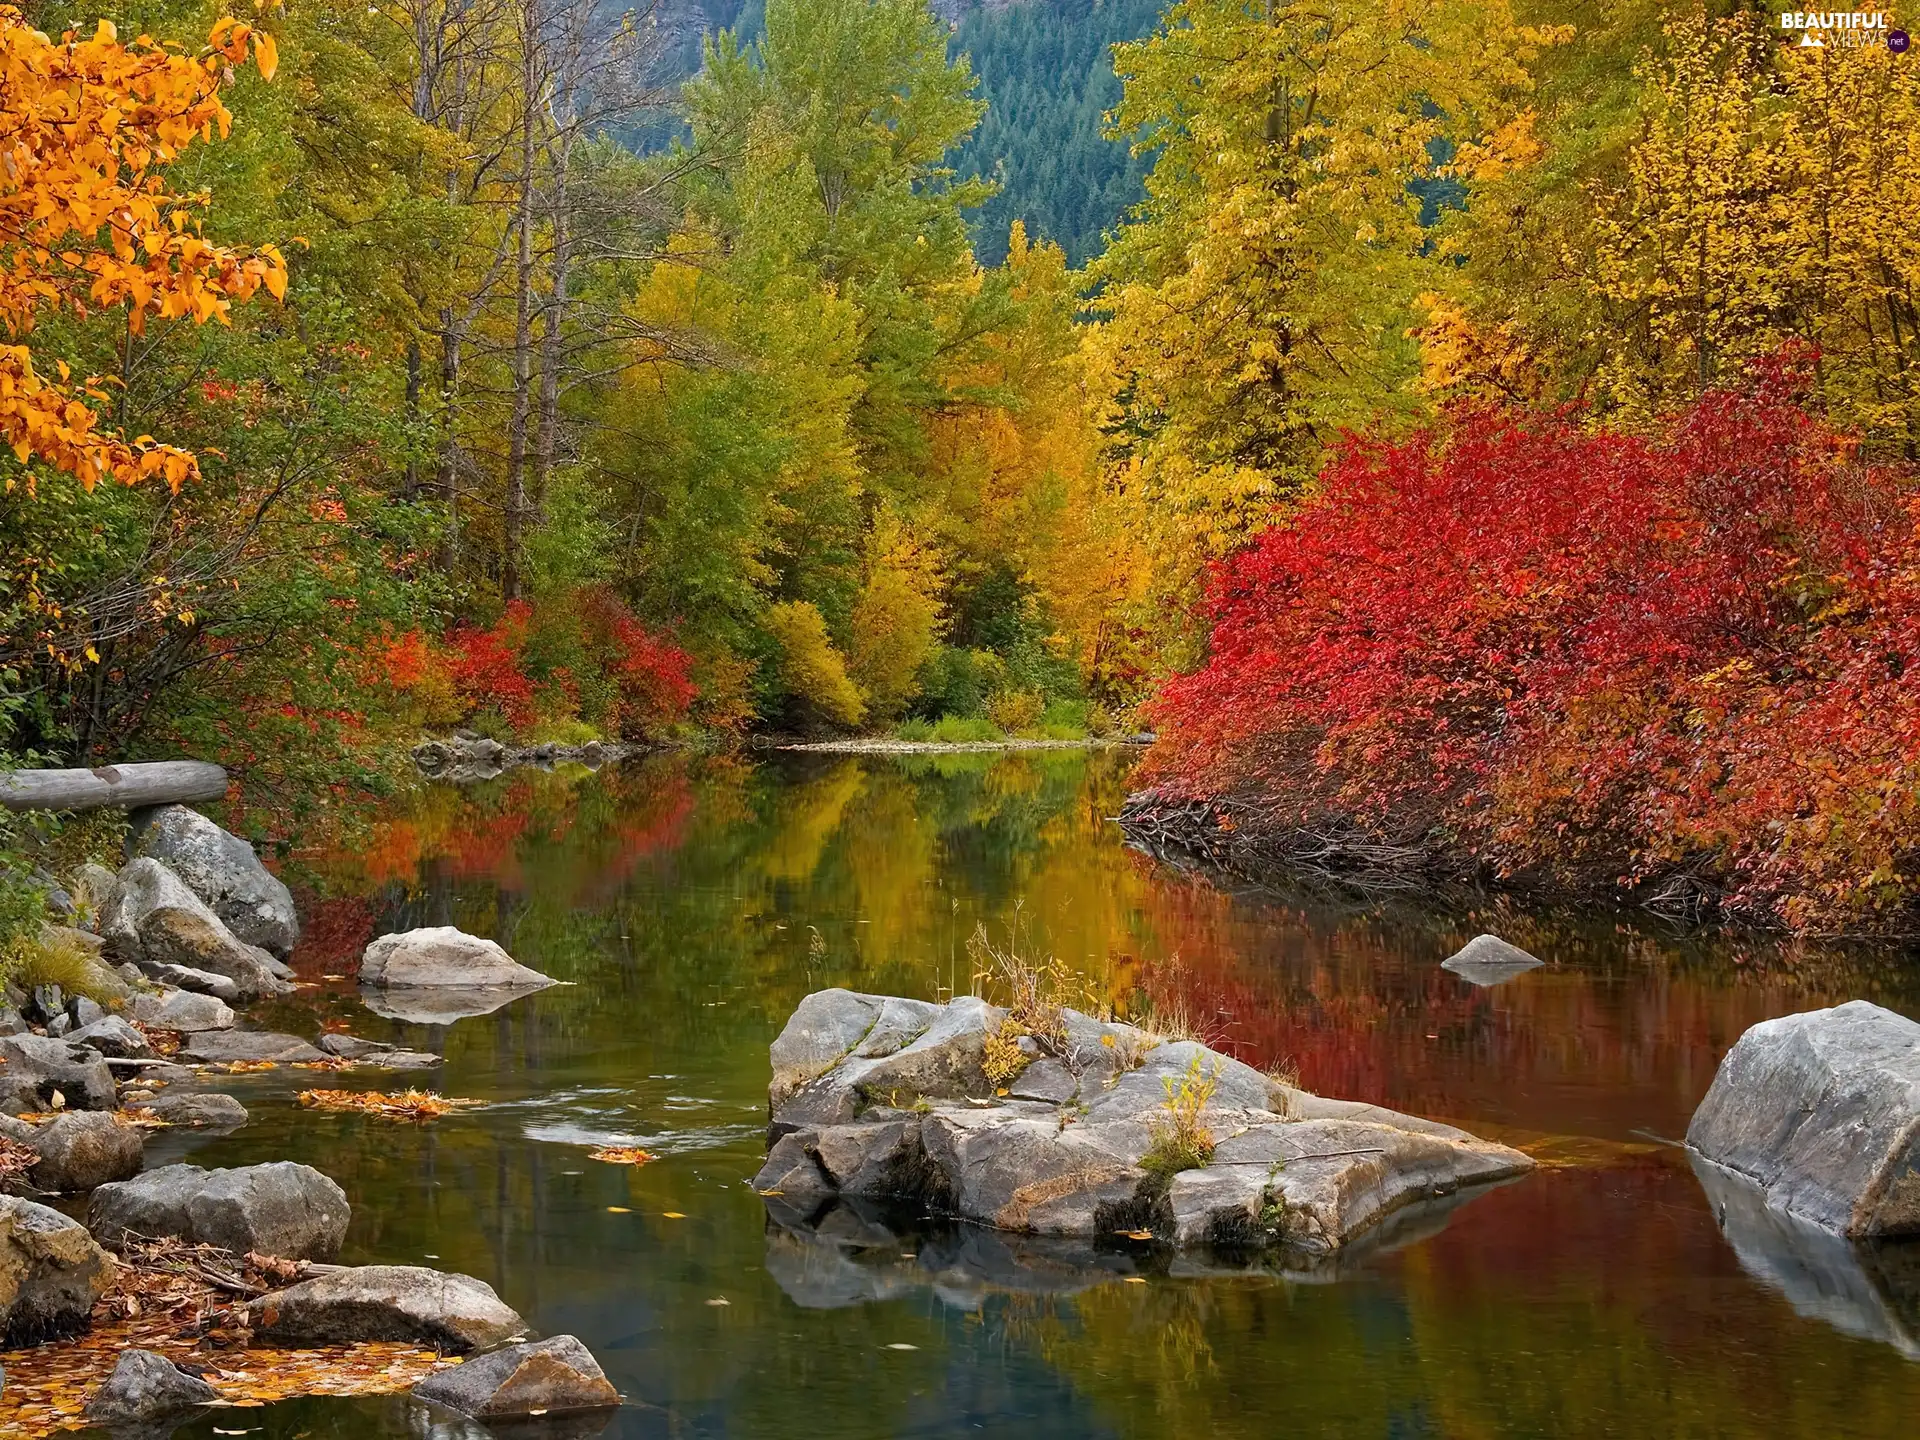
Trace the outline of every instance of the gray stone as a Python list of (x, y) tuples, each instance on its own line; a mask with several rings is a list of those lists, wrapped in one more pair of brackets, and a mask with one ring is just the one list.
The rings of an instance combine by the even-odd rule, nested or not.
[(105, 1059), (97, 1050), (70, 1044), (62, 1039), (22, 1034), (0, 1038), (0, 1113), (17, 1114), (55, 1109), (54, 1096), (60, 1096), (65, 1109), (111, 1110), (116, 1104), (115, 1085)]
[(48, 1207), (11, 1196), (0, 1196), (0, 1345), (19, 1347), (78, 1332), (87, 1325), (92, 1308), (111, 1284), (112, 1262), (83, 1226)]
[(556, 984), (551, 978), (516, 962), (495, 942), (443, 925), (382, 936), (369, 943), (363, 954), (359, 975), (363, 987), (408, 990), (446, 986), (467, 989), (533, 990)]
[(299, 926), (292, 897), (286, 886), (263, 867), (251, 845), (184, 805), (168, 805), (134, 813), (130, 857), (150, 857), (168, 866), (213, 911), (240, 940), (285, 957), (298, 940)]
[(1545, 963), (1525, 951), (1491, 934), (1481, 934), (1470, 941), (1451, 957), (1442, 963), (1442, 967), (1459, 975), (1474, 985), (1485, 987), (1500, 984), (1532, 969), (1538, 968)]
[(105, 1017), (108, 1012), (95, 1001), (85, 996), (77, 996), (69, 1001), (68, 1012), (76, 1027), (83, 1028)]
[(620, 1404), (620, 1398), (587, 1348), (574, 1336), (564, 1335), (541, 1341), (511, 1345), (475, 1357), (454, 1368), (439, 1371), (413, 1388), (414, 1398), (440, 1405), (482, 1421), (603, 1409)]
[(317, 1048), (299, 1037), (279, 1033), (233, 1029), (200, 1032), (189, 1037), (178, 1053), (181, 1059), (201, 1063), (223, 1063), (269, 1061), (279, 1063), (313, 1063), (325, 1058)]
[(137, 1109), (170, 1126), (183, 1127), (232, 1129), (248, 1123), (249, 1115), (241, 1102), (229, 1094), (213, 1092), (179, 1092), (170, 1089), (137, 1102)]
[(221, 999), (213, 995), (196, 993), (182, 989), (168, 989), (157, 995), (139, 995), (133, 999), (130, 1009), (131, 1019), (153, 1027), (188, 1034), (232, 1028), (236, 1020), (235, 1012)]
[(122, 1425), (155, 1420), (220, 1400), (218, 1392), (204, 1380), (181, 1369), (168, 1358), (156, 1352), (136, 1348), (123, 1351), (111, 1373), (90, 1398), (84, 1411), (85, 1419), (99, 1425)]
[(128, 1021), (116, 1015), (106, 1015), (69, 1032), (66, 1038), (69, 1043), (86, 1046), (110, 1057), (147, 1058), (154, 1054), (152, 1047), (145, 1035)]
[(243, 999), (242, 988), (238, 982), (226, 976), (179, 965), (161, 964), (149, 966), (145, 973), (164, 984), (187, 992), (205, 995), (230, 1003)]
[(1751, 1026), (1728, 1053), (1688, 1127), (1687, 1144), (1697, 1154), (1758, 1184), (1769, 1207), (1802, 1221), (1853, 1238), (1920, 1234), (1920, 1024), (1868, 1002), (1854, 1001), (1834, 1008), (1788, 1016)]
[(114, 872), (96, 862), (84, 862), (74, 873), (71, 892), (75, 901), (77, 921), (97, 930), (100, 917), (108, 906), (116, 883)]
[(44, 1025), (63, 1015), (66, 1007), (66, 995), (59, 984), (42, 984), (34, 986), (30, 992), (26, 1012), (30, 1018)]
[(55, 1016), (45, 1025), (46, 1034), (51, 1037), (64, 1039), (74, 1027), (72, 1017), (63, 1011)]
[(13, 1005), (0, 1004), (0, 1037), (29, 1033), (30, 1027), (24, 1016)]
[(224, 976), (234, 982), (240, 999), (280, 993), (290, 988), (247, 943), (236, 937), (221, 919), (173, 872), (153, 858), (144, 857), (133, 860), (119, 872), (110, 906), (102, 918), (102, 932), (112, 958), (136, 960), (152, 974), (156, 967), (173, 965)]
[(88, 1225), (104, 1245), (117, 1249), (131, 1237), (173, 1236), (194, 1243), (213, 1244), (242, 1255), (249, 1251), (291, 1259), (330, 1260), (339, 1252), (350, 1214), (344, 1191), (323, 1173), (296, 1162), (283, 1161), (237, 1168), (208, 1170), (185, 1164), (169, 1165), (124, 1182), (102, 1186), (91, 1197)]
[(252, 1301), (248, 1306), (248, 1319), (258, 1341), (274, 1345), (295, 1346), (391, 1341), (430, 1345), (451, 1353), (462, 1353), (522, 1338), (527, 1326), (486, 1284), (469, 1276), (410, 1266), (363, 1266), (327, 1273)]
[(391, 1044), (337, 1032), (327, 1032), (319, 1036), (319, 1048), (328, 1055), (353, 1060), (361, 1059), (396, 1049)]
[(35, 1126), (7, 1117), (0, 1117), (0, 1133), (30, 1148), (39, 1157), (26, 1176), (33, 1187), (46, 1192), (78, 1193), (138, 1174), (143, 1164), (144, 1141), (139, 1130), (102, 1111), (68, 1111)]
[[(1381, 1229), (1391, 1216), (1451, 1201), (1464, 1190), (1522, 1173), (1533, 1166), (1527, 1156), (1451, 1127), (1366, 1105), (1311, 1097), (1193, 1041), (1169, 1042), (1131, 1027), (1069, 1014), (1064, 1036), (1034, 1045), (1043, 1052), (1002, 1095), (995, 1095), (980, 1067), (983, 1039), (1000, 1025), (1004, 1013), (971, 997), (916, 1013), (876, 1047), (888, 999), (840, 991), (807, 998), (776, 1045), (769, 1156), (754, 1185), (770, 1202), (815, 1211), (823, 1200), (903, 1202), (1015, 1233), (1086, 1240), (1113, 1232), (1145, 1230), (1176, 1244), (1328, 1256)], [(1213, 1142), (1212, 1163), (1168, 1176), (1159, 1149), (1171, 1092), (1201, 1086), (1199, 1121)]]

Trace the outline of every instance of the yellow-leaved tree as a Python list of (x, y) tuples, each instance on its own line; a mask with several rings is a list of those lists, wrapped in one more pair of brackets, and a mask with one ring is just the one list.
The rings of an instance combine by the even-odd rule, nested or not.
[(1231, 548), (1312, 478), (1323, 444), (1343, 426), (1417, 408), (1416, 298), (1435, 284), (1419, 185), (1440, 179), (1446, 146), (1476, 145), (1491, 155), (1527, 147), (1522, 101), (1529, 87), (1528, 61), (1564, 33), (1520, 25), (1507, 1), (1396, 0), (1337, 7), (1302, 0), (1176, 0), (1153, 37), (1115, 50), (1124, 91), (1112, 128), (1155, 157), (1145, 197), (1092, 268), (1098, 325), (1088, 355), (1107, 392), (1101, 424), (1132, 474), (1163, 594), (1183, 591), (1206, 558)]
[(32, 488), (35, 459), (74, 476), (88, 489), (107, 476), (129, 485), (156, 475), (175, 489), (198, 473), (194, 455), (143, 436), (128, 439), (104, 425), (93, 405), (108, 401), (112, 377), (93, 376), (77, 381), (63, 362), (55, 362), (56, 377), (37, 366), (29, 338), (38, 321), (57, 311), (79, 318), (123, 306), (130, 331), (140, 334), (149, 317), (225, 321), (230, 304), (264, 289), (284, 296), (287, 266), (272, 244), (241, 250), (205, 240), (195, 214), (206, 197), (176, 194), (162, 172), (192, 141), (227, 135), (231, 118), (218, 93), (249, 53), (269, 79), (278, 61), (270, 35), (228, 17), (213, 26), (205, 53), (192, 58), (165, 50), (145, 36), (126, 46), (104, 20), (89, 39), (68, 31), (57, 41), (31, 27), (16, 8), (0, 7), (0, 313), (9, 343), (0, 344), (0, 434), (22, 468), (4, 483)]

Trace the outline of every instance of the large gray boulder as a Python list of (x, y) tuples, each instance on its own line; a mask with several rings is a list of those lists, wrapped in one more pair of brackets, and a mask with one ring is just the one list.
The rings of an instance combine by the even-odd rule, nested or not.
[(231, 1029), (200, 1032), (188, 1037), (178, 1053), (182, 1060), (207, 1064), (264, 1061), (283, 1064), (318, 1062), (326, 1058), (315, 1046), (300, 1037), (274, 1032)]
[(621, 1399), (588, 1349), (575, 1336), (563, 1335), (540, 1341), (510, 1345), (470, 1359), (456, 1367), (438, 1372), (417, 1385), (412, 1392), (417, 1399), (441, 1405), (478, 1420), (495, 1420), (596, 1410), (618, 1405)]
[(185, 805), (169, 805), (135, 813), (129, 855), (159, 860), (181, 878), (244, 943), (261, 947), (284, 959), (298, 941), (299, 925), (291, 894), (285, 885), (263, 867), (251, 845)]
[(1697, 1154), (1756, 1183), (1772, 1209), (1841, 1235), (1855, 1238), (1920, 1234), (1920, 1024), (1869, 1002), (1853, 1001), (1834, 1008), (1788, 1016), (1751, 1026), (1727, 1054), (1688, 1128), (1687, 1145)]
[(109, 956), (117, 961), (133, 960), (152, 975), (171, 965), (223, 976), (235, 982), (240, 999), (280, 993), (289, 988), (269, 955), (243, 941), (172, 871), (154, 858), (136, 858), (120, 871), (100, 925)]
[(382, 936), (371, 942), (364, 951), (358, 977), (364, 986), (403, 990), (439, 987), (478, 989), (536, 990), (557, 983), (549, 977), (516, 962), (496, 942), (460, 931), (453, 926), (423, 928)]
[[(1454, 1128), (1360, 1103), (1327, 1100), (1292, 1089), (1194, 1041), (1169, 1042), (1147, 1032), (1067, 1011), (1060, 1034), (1044, 1038), (1003, 1032), (1007, 1013), (969, 996), (943, 1006), (829, 990), (805, 999), (772, 1049), (770, 1151), (755, 1188), (805, 1211), (839, 1198), (858, 1203), (905, 1202), (1012, 1232), (1083, 1240), (1136, 1229), (1171, 1244), (1332, 1255), (1406, 1209), (1444, 1205), (1464, 1191), (1528, 1171), (1529, 1157)], [(1198, 1165), (1165, 1141), (1172, 1122), (1169, 1093), (1193, 1086), (1212, 1156)], [(1017, 1076), (984, 1073), (990, 1039), (1000, 1061), (1009, 1043), (1030, 1059)]]
[(158, 994), (144, 994), (134, 997), (129, 1008), (130, 1018), (148, 1026), (188, 1034), (232, 1028), (236, 1021), (235, 1012), (221, 999), (215, 996), (182, 989), (167, 989)]
[(69, 1044), (84, 1046), (112, 1058), (151, 1058), (155, 1055), (152, 1046), (144, 1034), (127, 1020), (117, 1015), (105, 1015), (68, 1032), (64, 1038)]
[(211, 1244), (241, 1254), (251, 1251), (286, 1259), (331, 1260), (338, 1254), (351, 1213), (344, 1192), (331, 1178), (303, 1164), (285, 1161), (236, 1168), (208, 1170), (185, 1164), (169, 1165), (120, 1183), (104, 1185), (92, 1193), (87, 1225), (101, 1242), (117, 1251), (131, 1238), (171, 1236), (193, 1243)]
[(135, 1348), (123, 1351), (111, 1373), (94, 1392), (85, 1408), (84, 1417), (95, 1425), (110, 1426), (133, 1425), (173, 1415), (220, 1400), (218, 1392), (202, 1378), (186, 1372), (158, 1352)]
[(0, 1117), (0, 1134), (32, 1149), (38, 1158), (25, 1177), (34, 1188), (48, 1192), (79, 1193), (138, 1174), (143, 1164), (144, 1142), (140, 1131), (114, 1115), (99, 1111), (68, 1111), (35, 1126), (7, 1117)]
[(0, 1347), (19, 1347), (78, 1332), (87, 1326), (93, 1306), (107, 1290), (112, 1274), (112, 1262), (83, 1226), (48, 1207), (14, 1197), (0, 1195)]
[(374, 1341), (416, 1343), (459, 1354), (524, 1337), (526, 1323), (486, 1284), (469, 1276), (410, 1266), (351, 1267), (324, 1274), (249, 1302), (248, 1322), (259, 1342), (285, 1346), (352, 1344)]
[(46, 1111), (55, 1108), (111, 1110), (116, 1107), (115, 1085), (105, 1058), (98, 1050), (72, 1044), (63, 1039), (24, 1034), (0, 1037), (0, 1112), (15, 1114)]

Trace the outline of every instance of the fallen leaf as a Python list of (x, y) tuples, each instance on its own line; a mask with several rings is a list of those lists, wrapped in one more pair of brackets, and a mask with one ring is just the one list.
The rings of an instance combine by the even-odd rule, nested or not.
[(622, 1214), (632, 1213), (628, 1207), (616, 1206), (607, 1206), (607, 1213)]
[(730, 1305), (730, 1301), (724, 1297), (715, 1297), (707, 1299), (704, 1303), (708, 1306), (713, 1307), (722, 1307)]
[(299, 1093), (298, 1102), (302, 1107), (338, 1112), (349, 1112), (383, 1116), (390, 1119), (424, 1121), (436, 1118), (459, 1108), (476, 1106), (484, 1103), (476, 1100), (440, 1096), (432, 1093), (411, 1089), (401, 1093), (357, 1092), (341, 1090), (307, 1090)]
[(670, 1212), (662, 1212), (662, 1217), (675, 1220), (679, 1219), (686, 1218), (685, 1214), (681, 1212)]
[(637, 1147), (599, 1147), (590, 1152), (590, 1159), (612, 1164), (637, 1165), (651, 1162), (655, 1157), (644, 1149)]

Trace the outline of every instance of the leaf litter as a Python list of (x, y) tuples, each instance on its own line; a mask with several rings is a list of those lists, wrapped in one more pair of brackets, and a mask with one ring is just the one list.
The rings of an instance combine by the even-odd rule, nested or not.
[(477, 1100), (443, 1096), (415, 1089), (394, 1093), (316, 1089), (300, 1091), (298, 1102), (302, 1107), (337, 1112), (360, 1113), (407, 1121), (427, 1121), (461, 1108), (478, 1106), (484, 1103)]
[(405, 1391), (430, 1374), (460, 1362), (410, 1343), (380, 1342), (295, 1349), (254, 1349), (240, 1302), (329, 1268), (254, 1254), (239, 1256), (213, 1246), (161, 1240), (135, 1243), (114, 1262), (110, 1285), (92, 1312), (90, 1330), (76, 1338), (0, 1354), (7, 1381), (0, 1395), (0, 1434), (46, 1434), (84, 1426), (83, 1406), (129, 1347), (154, 1350), (213, 1385), (224, 1404), (248, 1409), (304, 1395), (363, 1396)]

